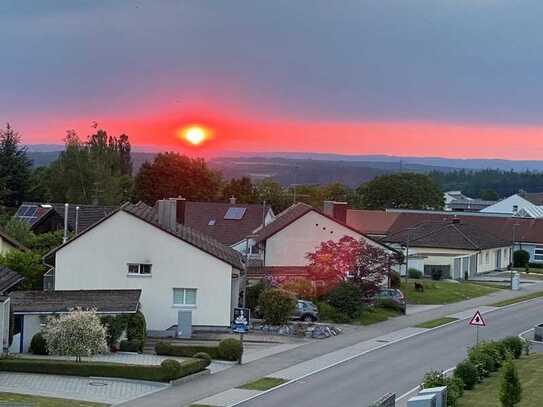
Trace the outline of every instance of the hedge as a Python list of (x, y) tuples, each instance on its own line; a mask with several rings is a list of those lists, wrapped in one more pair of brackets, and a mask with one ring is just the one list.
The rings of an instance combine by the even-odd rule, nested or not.
[(221, 341), (218, 346), (192, 345), (178, 345), (165, 342), (158, 342), (155, 346), (155, 351), (157, 355), (185, 357), (193, 357), (198, 353), (206, 353), (213, 359), (219, 360), (234, 361), (238, 360), (242, 351), (240, 340), (233, 338), (228, 338)]
[(160, 382), (167, 382), (202, 371), (209, 365), (209, 361), (202, 359), (190, 359), (180, 363), (180, 368), (174, 372), (162, 366), (138, 365), (121, 364), (117, 363), (91, 362), (80, 362), (57, 360), (50, 360), (26, 358), (17, 358), (7, 357), (5, 358), (0, 358), (0, 371), (31, 373), (49, 374), (75, 376), (88, 377), (102, 377), (121, 378), (137, 380), (144, 380)]
[(130, 341), (128, 340), (124, 340), (120, 342), (119, 349), (122, 352), (132, 352), (139, 353), (141, 350), (142, 346), (142, 342), (139, 340), (134, 340)]

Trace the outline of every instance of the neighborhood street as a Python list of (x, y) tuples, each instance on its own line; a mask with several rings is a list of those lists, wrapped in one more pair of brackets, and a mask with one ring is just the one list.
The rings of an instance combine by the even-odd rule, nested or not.
[[(296, 407), (366, 406), (384, 393), (393, 392), (400, 396), (419, 384), (424, 373), (433, 369), (446, 369), (452, 367), (466, 356), (466, 350), (474, 344), (475, 338), (474, 328), (468, 327), (468, 321), (461, 322), (398, 342), (314, 375), (271, 392), (242, 404), (243, 407), (272, 407), (292, 404), (294, 399)], [(538, 300), (488, 313), (484, 317), (488, 325), (480, 330), (480, 339), (493, 339), (511, 335), (516, 335), (530, 328), (537, 323), (543, 321), (543, 300)]]

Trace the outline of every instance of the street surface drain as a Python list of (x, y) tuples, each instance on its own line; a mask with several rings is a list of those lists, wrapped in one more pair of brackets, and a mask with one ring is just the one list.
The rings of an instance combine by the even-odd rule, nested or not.
[(90, 387), (91, 386), (95, 386), (98, 387), (107, 386), (108, 384), (104, 382), (92, 381), (94, 382), (89, 382)]

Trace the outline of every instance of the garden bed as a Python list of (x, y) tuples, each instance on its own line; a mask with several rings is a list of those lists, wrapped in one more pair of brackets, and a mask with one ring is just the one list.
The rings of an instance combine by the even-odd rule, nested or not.
[(182, 362), (172, 369), (162, 365), (138, 365), (100, 362), (78, 362), (62, 360), (57, 360), (30, 358), (15, 358), (7, 357), (0, 359), (0, 371), (27, 373), (49, 374), (73, 376), (88, 377), (98, 377), (121, 378), (133, 380), (143, 380), (159, 382), (168, 382), (202, 371), (209, 365), (209, 361), (202, 359), (190, 359)]

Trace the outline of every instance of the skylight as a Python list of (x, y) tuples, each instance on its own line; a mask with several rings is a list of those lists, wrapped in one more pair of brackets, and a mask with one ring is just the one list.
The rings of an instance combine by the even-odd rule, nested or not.
[(239, 207), (233, 207), (229, 208), (224, 216), (224, 219), (229, 220), (241, 220), (243, 217), (245, 213), (247, 208)]

